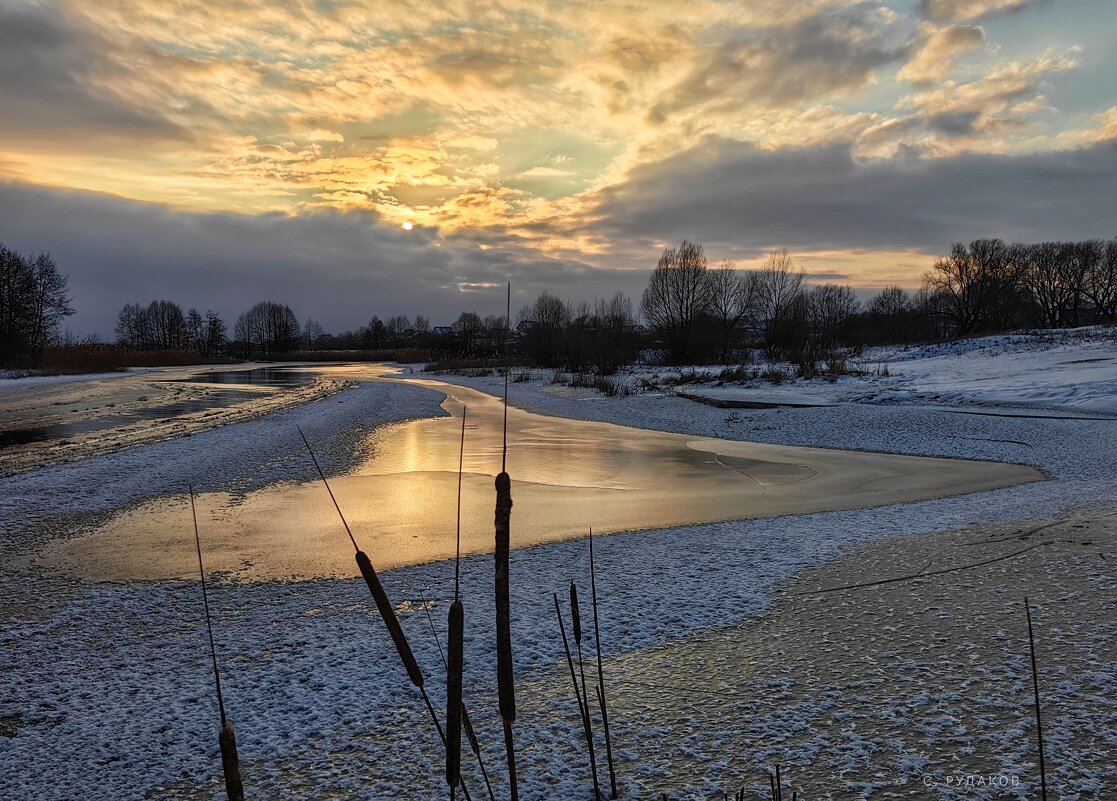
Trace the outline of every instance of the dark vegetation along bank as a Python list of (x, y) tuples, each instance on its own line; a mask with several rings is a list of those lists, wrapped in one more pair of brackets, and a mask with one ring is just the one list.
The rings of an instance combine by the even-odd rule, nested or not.
[(463, 312), (451, 323), (437, 326), (425, 315), (374, 316), (355, 330), (331, 334), (312, 318), (300, 319), (288, 304), (262, 300), (229, 321), (215, 310), (184, 309), (170, 299), (124, 303), (118, 314), (113, 343), (62, 333), (62, 323), (73, 311), (67, 278), (47, 254), (25, 256), (0, 246), (0, 368), (61, 373), (120, 370), (130, 367), (254, 359), (381, 360), (482, 363), (510, 350), (516, 363), (597, 376), (609, 375), (638, 358), (672, 364), (745, 364), (752, 348), (760, 347), (771, 358), (808, 366), (832, 359), (841, 349), (888, 343), (929, 342), (1025, 327), (1068, 327), (1117, 321), (1117, 239), (1010, 244), (996, 238), (955, 245), (924, 274), (917, 291), (890, 285), (865, 301), (850, 286), (832, 283), (810, 284), (787, 250), (771, 251), (763, 268), (745, 271), (729, 260), (711, 266), (702, 246), (686, 241), (663, 252), (638, 302), (619, 292), (607, 299), (572, 302), (544, 292), (513, 316)]

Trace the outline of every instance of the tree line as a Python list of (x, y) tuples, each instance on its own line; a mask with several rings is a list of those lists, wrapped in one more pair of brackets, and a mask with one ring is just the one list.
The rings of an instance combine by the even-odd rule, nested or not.
[[(1117, 321), (1117, 239), (1067, 242), (1009, 243), (997, 238), (956, 244), (925, 273), (919, 290), (889, 286), (863, 304), (849, 286), (832, 283), (811, 285), (786, 249), (772, 251), (759, 269), (739, 269), (731, 260), (710, 265), (702, 245), (686, 241), (663, 251), (637, 304), (621, 293), (591, 302), (570, 302), (546, 292), (521, 309), (515, 321), (465, 310), (451, 325), (433, 326), (425, 315), (374, 316), (357, 329), (332, 335), (310, 317), (301, 323), (289, 305), (263, 300), (236, 317), (231, 332), (219, 312), (183, 308), (169, 299), (126, 304), (117, 315), (116, 344), (134, 350), (195, 352), (201, 357), (228, 355), (251, 358), (307, 351), (378, 351), (411, 348), (442, 356), (487, 357), (514, 348), (518, 356), (536, 365), (608, 374), (646, 352), (672, 364), (746, 361), (750, 348), (763, 347), (769, 357), (801, 362), (822, 359), (841, 347), (891, 342), (931, 341), (1023, 327), (1072, 327), (1089, 323)], [(33, 366), (57, 339), (60, 322), (73, 312), (67, 279), (48, 254), (25, 256), (0, 245), (0, 365)]]
[(1000, 239), (979, 239), (969, 244), (955, 243), (946, 257), (939, 259), (924, 277), (924, 286), (929, 296), (930, 312), (946, 324), (945, 335), (962, 336), (1030, 325), (1047, 328), (1074, 327), (1090, 322), (1114, 322), (1117, 318), (1117, 242), (1116, 238), (1109, 240), (1094, 239), (1076, 242), (1007, 243)]

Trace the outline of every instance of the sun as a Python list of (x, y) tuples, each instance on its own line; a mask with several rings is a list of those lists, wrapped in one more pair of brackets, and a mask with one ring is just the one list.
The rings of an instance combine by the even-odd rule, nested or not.
[(413, 227), (413, 223), (409, 221), (404, 221), (402, 225), (403, 230), (410, 231)]

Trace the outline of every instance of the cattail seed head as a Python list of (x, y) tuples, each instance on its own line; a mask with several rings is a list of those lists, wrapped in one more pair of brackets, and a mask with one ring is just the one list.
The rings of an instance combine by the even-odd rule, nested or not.
[(243, 801), (244, 795), (234, 730), (230, 721), (226, 720), (219, 734), (219, 743), (226, 786), (228, 801)]
[(412, 683), (418, 688), (422, 688), (424, 683), (423, 675), (414, 657), (397, 618), (395, 611), (369, 558), (363, 551), (357, 550), (356, 561), (374, 599), (379, 612), (387, 628)]
[(462, 602), (458, 599), (453, 602), (448, 613), (447, 707), (446, 712), (446, 781), (449, 786), (455, 786), (459, 782), (461, 745), (464, 644), (464, 610)]
[(571, 581), (569, 592), (572, 612), (574, 635), (575, 641), (579, 643), (582, 641), (582, 630), (579, 605), (578, 602), (577, 589), (575, 583)]

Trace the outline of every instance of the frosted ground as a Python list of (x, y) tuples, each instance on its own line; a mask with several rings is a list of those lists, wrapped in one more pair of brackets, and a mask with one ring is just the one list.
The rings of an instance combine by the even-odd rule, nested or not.
[[(879, 356), (890, 376), (793, 385), (835, 404), (813, 408), (717, 409), (659, 391), (619, 398), (537, 382), (512, 384), (511, 403), (531, 411), (731, 439), (1017, 462), (1040, 467), (1050, 480), (1001, 490), (900, 506), (619, 534), (598, 540), (606, 676), (615, 676), (613, 723), (623, 790), (630, 797), (708, 798), (746, 782), (759, 794), (767, 767), (779, 761), (795, 774), (832, 774), (832, 798), (891, 797), (898, 792), (943, 798), (1002, 797), (914, 784), (923, 773), (942, 778), (951, 768), (943, 749), (999, 748), (998, 764), (1031, 777), (1035, 760), (1025, 667), (1018, 655), (982, 668), (1006, 678), (996, 697), (1016, 726), (994, 739), (943, 720), (945, 698), (925, 699), (932, 714), (882, 743), (857, 730), (840, 742), (782, 739), (778, 731), (816, 724), (823, 704), (857, 704), (858, 688), (762, 710), (772, 718), (741, 722), (739, 730), (709, 730), (695, 721), (683, 737), (677, 727), (689, 701), (669, 688), (687, 681), (662, 667), (663, 685), (652, 693), (664, 711), (663, 729), (646, 727), (648, 700), (623, 692), (621, 681), (675, 646), (720, 636), (778, 604), (777, 595), (799, 577), (876, 540), (1000, 521), (1044, 520), (1074, 507), (1084, 516), (1106, 513), (1117, 491), (1117, 417), (1113, 417), (1117, 358), (1112, 337), (1097, 332), (1086, 337), (1018, 336)], [(196, 582), (81, 585), (33, 567), (0, 572), (0, 799), (222, 798), (216, 723)], [(435, 736), (358, 579), (244, 584), (227, 575), (212, 590), (228, 708), (236, 723), (247, 787), (255, 798), (444, 798)], [(319, 446), (327, 472), (341, 474), (374, 442), (380, 424), (439, 413), (440, 395), (412, 385), (365, 382), (320, 401), (253, 420), (0, 479), (0, 559), (23, 562), (56, 536), (74, 536), (135, 503), (180, 492), (189, 480), (200, 490), (243, 493), (281, 481), (314, 479), (294, 425), (301, 425)], [(584, 539), (512, 552), (514, 643), (519, 686), (522, 798), (589, 798), (588, 782), (550, 594), (587, 577)], [(1117, 784), (1112, 727), (1117, 669), (1104, 650), (1114, 637), (1113, 583), (1097, 580), (1102, 626), (1079, 643), (1093, 661), (1089, 675), (1043, 674), (1053, 705), (1080, 708), (1079, 714), (1048, 720), (1048, 736), (1059, 745), (1059, 775), (1084, 791), (1064, 798), (1112, 798)], [(467, 625), (467, 697), (494, 776), (501, 776), (491, 652), (491, 559), (480, 555), (462, 566)], [(444, 562), (390, 571), (383, 576), (438, 704), (440, 660), (423, 609), (423, 597), (442, 629), (453, 566)], [(727, 738), (749, 740), (748, 756), (732, 763), (716, 756)], [(799, 679), (774, 671), (765, 680), (773, 697)], [(496, 379), (450, 379), (495, 392)], [(1048, 638), (1081, 638), (1081, 631), (1055, 629)], [(732, 387), (732, 392), (761, 394), (770, 386)], [(480, 781), (470, 773), (473, 797), (482, 797)], [(1035, 797), (1034, 786), (1004, 797)]]

